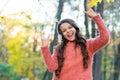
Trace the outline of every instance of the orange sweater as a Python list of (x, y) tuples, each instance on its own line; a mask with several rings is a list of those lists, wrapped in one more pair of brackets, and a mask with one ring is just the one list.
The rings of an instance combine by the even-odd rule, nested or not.
[(88, 39), (87, 42), (87, 48), (89, 56), (90, 57), (89, 60), (88, 68), (85, 70), (83, 67), (83, 56), (82, 56), (80, 47), (75, 48), (75, 43), (73, 42), (68, 42), (66, 46), (67, 46), (65, 50), (64, 55), (65, 58), (63, 67), (60, 74), (60, 78), (58, 79), (56, 79), (55, 72), (55, 71), (58, 67), (57, 54), (57, 49), (54, 49), (54, 52), (51, 56), (50, 50), (49, 52), (48, 46), (44, 47), (41, 47), (41, 51), (42, 51), (45, 62), (47, 67), (50, 72), (53, 72), (53, 78), (52, 80), (92, 80), (92, 69), (93, 57), (96, 51), (105, 46), (108, 42), (110, 38), (109, 34), (105, 25), (101, 17), (99, 16), (101, 15), (95, 15), (97, 16), (93, 17), (94, 22), (97, 24), (99, 32), (99, 36), (95, 37), (97, 38)]

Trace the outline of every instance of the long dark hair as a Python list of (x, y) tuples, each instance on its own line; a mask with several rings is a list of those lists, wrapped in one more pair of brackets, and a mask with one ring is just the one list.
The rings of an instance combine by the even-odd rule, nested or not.
[(58, 32), (62, 37), (62, 41), (60, 45), (58, 47), (58, 68), (55, 72), (56, 76), (59, 77), (61, 71), (63, 66), (64, 58), (64, 51), (66, 47), (66, 45), (68, 41), (69, 40), (65, 39), (60, 29), (61, 24), (65, 23), (69, 23), (70, 25), (76, 29), (76, 36), (75, 34), (76, 38), (75, 36), (76, 47), (78, 44), (81, 48), (83, 57), (83, 65), (85, 69), (88, 68), (88, 58), (89, 60), (88, 52), (86, 46), (86, 39), (84, 38), (83, 37), (80, 32), (78, 25), (76, 24), (74, 20), (70, 19), (65, 19), (59, 22), (57, 28), (58, 26)]

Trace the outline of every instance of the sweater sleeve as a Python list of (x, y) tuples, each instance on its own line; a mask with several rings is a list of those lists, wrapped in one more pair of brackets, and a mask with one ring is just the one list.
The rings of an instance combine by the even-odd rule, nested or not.
[(41, 47), (41, 51), (46, 65), (48, 69), (50, 72), (54, 72), (58, 67), (57, 55), (57, 51), (58, 50), (54, 49), (52, 56), (49, 50), (48, 46), (44, 47)]
[(97, 15), (93, 17), (93, 20), (96, 24), (98, 28), (99, 34), (98, 36), (89, 40), (90, 44), (89, 43), (89, 47), (92, 52), (93, 53), (94, 53), (98, 50), (103, 47), (109, 42), (110, 38), (110, 36), (105, 24), (104, 23), (100, 15)]

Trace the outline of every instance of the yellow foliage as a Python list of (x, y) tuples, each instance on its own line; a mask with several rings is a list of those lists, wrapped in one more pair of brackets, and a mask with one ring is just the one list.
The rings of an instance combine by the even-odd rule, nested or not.
[(12, 65), (17, 63), (19, 58), (19, 56), (17, 55), (12, 55), (10, 59), (9, 58), (9, 63), (12, 64)]
[(0, 23), (3, 22), (3, 23), (7, 22), (7, 20), (6, 16), (0, 16)]
[(116, 0), (107, 0), (107, 2), (114, 2)]
[(92, 7), (96, 5), (97, 5), (98, 2), (102, 2), (102, 0), (91, 0), (88, 5), (88, 6)]
[(29, 71), (28, 75), (29, 79), (33, 78), (33, 74), (32, 71)]
[(56, 17), (55, 22), (58, 22), (58, 19)]
[[(94, 6), (98, 4), (96, 3), (101, 3), (103, 1), (101, 0), (91, 0), (88, 4), (89, 7), (93, 7)], [(105, 0), (108, 2), (114, 2), (116, 0)]]
[(52, 26), (51, 22), (47, 20), (48, 21), (46, 21), (49, 26)]

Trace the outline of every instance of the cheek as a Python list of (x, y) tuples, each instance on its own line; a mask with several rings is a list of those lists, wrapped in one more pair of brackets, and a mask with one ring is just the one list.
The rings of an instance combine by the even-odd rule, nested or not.
[(66, 34), (65, 31), (64, 33), (62, 33), (65, 38)]
[(66, 38), (67, 36), (65, 32), (61, 34), (64, 36), (62, 37)]
[(74, 29), (73, 30), (76, 34), (76, 29)]

